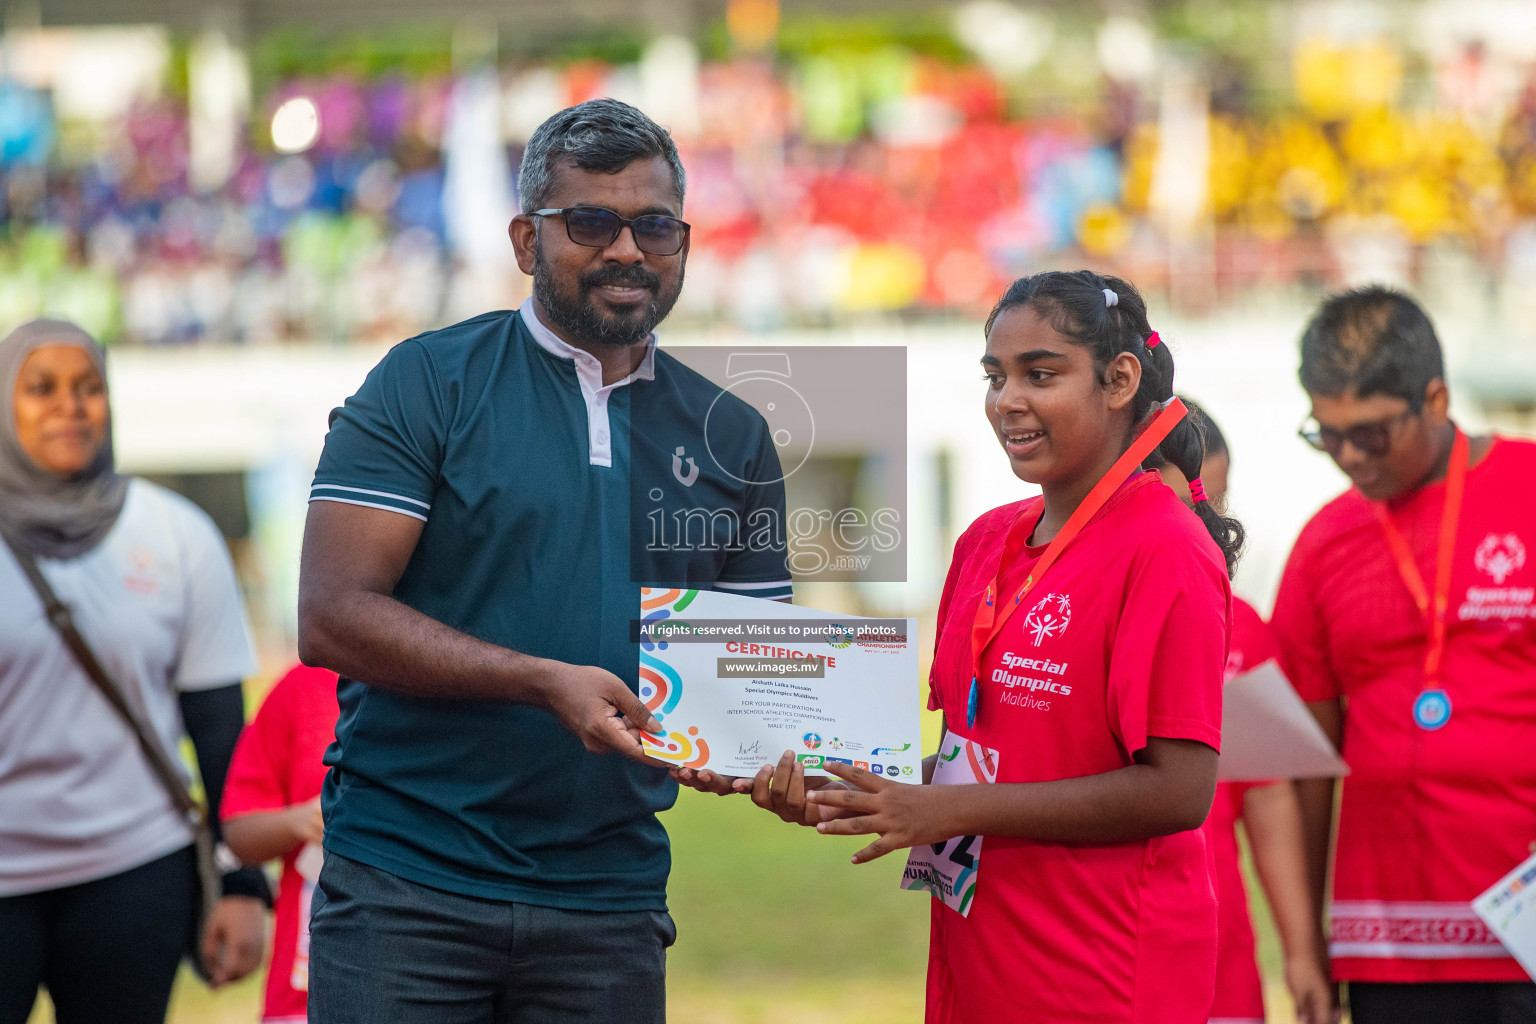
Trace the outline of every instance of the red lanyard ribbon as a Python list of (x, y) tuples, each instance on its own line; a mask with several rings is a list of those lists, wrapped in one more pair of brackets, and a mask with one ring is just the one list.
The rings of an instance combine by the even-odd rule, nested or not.
[(1401, 577), (1428, 625), (1429, 635), (1424, 668), (1426, 689), (1439, 689), (1447, 634), (1447, 615), (1451, 573), (1458, 523), (1464, 497), (1465, 479), (1469, 461), (1469, 440), (1458, 428), (1455, 434), (1446, 477), (1446, 493), (1440, 526), (1436, 566), (1435, 590), (1432, 599), (1405, 539), (1383, 501), (1373, 503)]
[(1000, 580), (1024, 546), (1037, 521), (1020, 515), (1014, 522), (1005, 541), (997, 571), (977, 605), (971, 635), (973, 674), (967, 712), (967, 727), (973, 726), (976, 717), (982, 654), (1024, 599), (1068, 546), (1125, 480), (1188, 414), (1185, 405), (1176, 398), (1170, 400), (1081, 502), (1043, 554), (1013, 598), (998, 610)]

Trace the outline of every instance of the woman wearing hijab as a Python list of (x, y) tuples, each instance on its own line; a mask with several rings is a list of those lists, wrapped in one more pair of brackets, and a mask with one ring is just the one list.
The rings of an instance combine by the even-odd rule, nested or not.
[[(155, 1024), (165, 1017), (176, 969), (191, 936), (198, 891), (192, 827), (176, 808), (132, 730), (91, 680), (48, 616), (21, 562), (34, 561), (118, 691), (173, 757), (185, 732), (192, 739), (214, 822), (230, 757), (244, 719), (240, 682), (256, 665), (229, 554), (211, 520), (188, 501), (160, 487), (115, 473), (102, 348), (70, 322), (35, 319), (0, 341), (0, 551), (0, 1024), (24, 1024), (42, 985), (49, 990), (59, 1024)], [(223, 876), (223, 897), (199, 940), (215, 986), (243, 976), (260, 964), (267, 888), (259, 872), (234, 871)]]

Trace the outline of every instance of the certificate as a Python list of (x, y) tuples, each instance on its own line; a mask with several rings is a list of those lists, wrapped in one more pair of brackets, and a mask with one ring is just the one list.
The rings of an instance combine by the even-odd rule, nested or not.
[(1498, 937), (1508, 951), (1532, 978), (1536, 980), (1536, 854), (1533, 854), (1493, 886), (1475, 899), (1472, 904), (1475, 912)]
[(909, 619), (863, 619), (798, 607), (779, 602), (701, 590), (641, 588), (641, 619), (636, 623), (641, 699), (662, 724), (663, 732), (642, 735), (647, 754), (661, 762), (734, 776), (752, 776), (763, 764), (776, 762), (785, 750), (793, 750), (808, 776), (826, 776), (825, 764), (840, 761), (910, 784), (922, 780), (915, 622)]
[(1218, 779), (1233, 781), (1345, 776), (1350, 771), (1274, 661), (1270, 660), (1225, 684), (1223, 695), (1222, 747), (1218, 764)]

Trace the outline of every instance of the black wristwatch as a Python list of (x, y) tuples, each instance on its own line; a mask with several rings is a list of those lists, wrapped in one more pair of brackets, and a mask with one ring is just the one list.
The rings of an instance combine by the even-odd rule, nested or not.
[(221, 876), (222, 896), (245, 896), (260, 899), (269, 910), (273, 905), (273, 896), (265, 873), (258, 867), (244, 867), (226, 872)]

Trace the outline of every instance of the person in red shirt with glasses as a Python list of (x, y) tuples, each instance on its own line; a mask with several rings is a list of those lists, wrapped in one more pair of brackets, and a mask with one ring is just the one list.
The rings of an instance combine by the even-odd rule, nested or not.
[[(1301, 437), (1330, 455), (1354, 485), (1305, 525), (1288, 560), (1272, 621), (1284, 670), (1353, 770), (1342, 786), (1329, 918), (1333, 976), (1346, 983), (1355, 1024), (1528, 1024), (1536, 1021), (1536, 986), (1473, 912), (1469, 902), (1527, 856), (1536, 834), (1536, 567), (1527, 550), (1536, 540), (1536, 444), (1495, 437), (1468, 438), (1451, 419), (1440, 343), (1425, 312), (1402, 293), (1375, 286), (1330, 297), (1319, 307), (1302, 337), (1300, 378), (1314, 418)], [(1321, 914), (1334, 809), (1334, 781), (1300, 781), (1313, 893)]]

